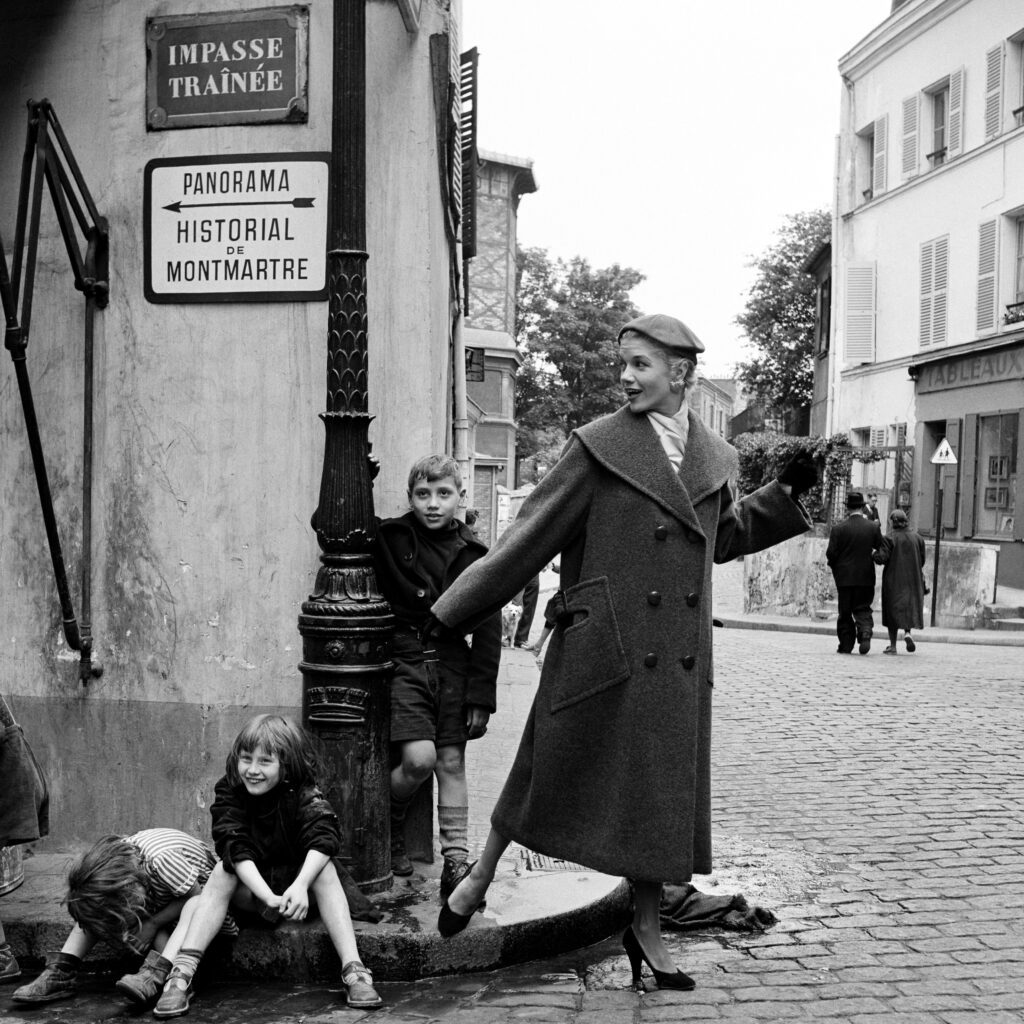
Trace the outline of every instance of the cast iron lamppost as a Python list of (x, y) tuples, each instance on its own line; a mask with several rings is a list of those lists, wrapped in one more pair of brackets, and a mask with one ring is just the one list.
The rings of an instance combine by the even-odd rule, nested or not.
[(333, 16), (333, 95), (329, 206), (327, 410), (322, 415), (326, 432), (319, 504), (311, 520), (322, 552), (314, 591), (303, 605), (298, 627), (303, 639), (303, 719), (321, 740), (329, 761), (328, 794), (338, 812), (353, 876), (365, 892), (379, 892), (391, 887), (389, 819), (389, 661), (393, 619), (376, 581), (370, 550), (375, 532), (367, 405), (367, 313), (365, 225), (365, 0), (335, 0)]

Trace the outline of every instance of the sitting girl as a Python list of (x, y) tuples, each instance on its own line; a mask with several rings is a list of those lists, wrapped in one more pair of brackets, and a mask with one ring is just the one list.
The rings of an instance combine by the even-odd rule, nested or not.
[(310, 893), (340, 959), (348, 1006), (363, 1009), (378, 1008), (383, 1002), (373, 986), (371, 973), (360, 962), (347, 899), (339, 873), (348, 874), (332, 860), (342, 848), (337, 816), (316, 785), (318, 760), (312, 738), (292, 720), (266, 713), (252, 719), (237, 736), (226, 762), (226, 775), (217, 782), (211, 811), (214, 845), (219, 858), (201, 895), (187, 903), (163, 953), (173, 964), (153, 1014), (160, 1019), (188, 1013), (194, 973), (205, 950), (216, 935), (230, 907), (240, 911), (260, 914), (267, 919), (305, 920), (310, 907)]

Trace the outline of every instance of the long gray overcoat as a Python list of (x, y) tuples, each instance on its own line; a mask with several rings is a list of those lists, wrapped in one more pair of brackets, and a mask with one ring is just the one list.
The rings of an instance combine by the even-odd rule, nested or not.
[(804, 509), (773, 482), (736, 503), (727, 482), (737, 466), (736, 450), (709, 431), (691, 411), (683, 468), (677, 475), (646, 416), (633, 414), (625, 407), (574, 432), (560, 459), (524, 502), (515, 521), (485, 557), (469, 567), (432, 608), (439, 620), (462, 630), (503, 605), (548, 562), (560, 555), (561, 585), (572, 621), (558, 626), (550, 639), (537, 693), (513, 765), (491, 820), (497, 831), (531, 849), (615, 875), (680, 884), (710, 869), (710, 754), (712, 666), (712, 564), (764, 548), (810, 528)]

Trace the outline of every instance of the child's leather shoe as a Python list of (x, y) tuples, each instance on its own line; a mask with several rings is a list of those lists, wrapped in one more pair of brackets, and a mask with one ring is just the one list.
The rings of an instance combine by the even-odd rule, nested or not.
[(52, 960), (34, 980), (16, 989), (11, 995), (12, 1001), (22, 1003), (45, 1003), (74, 996), (77, 990), (77, 971)]
[(359, 961), (350, 961), (343, 966), (342, 973), (342, 979), (346, 989), (348, 1006), (357, 1009), (374, 1009), (382, 1005), (383, 1001), (373, 986), (373, 980), (370, 971)]
[(137, 973), (124, 975), (114, 984), (118, 990), (140, 1005), (145, 1005), (157, 1000), (160, 995), (167, 977), (171, 964), (156, 951), (151, 950)]
[(9, 943), (0, 944), (0, 983), (12, 982), (21, 976), (21, 969), (13, 953)]
[(189, 1012), (191, 998), (193, 993), (192, 980), (179, 970), (173, 968), (168, 975), (161, 994), (153, 1011), (154, 1016), (161, 1019), (183, 1016)]

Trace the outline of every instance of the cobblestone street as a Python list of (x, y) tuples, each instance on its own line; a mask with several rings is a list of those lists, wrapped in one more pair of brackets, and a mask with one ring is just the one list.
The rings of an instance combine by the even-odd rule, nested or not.
[[(1024, 757), (1020, 740), (1024, 693), (1024, 653), (1020, 648), (921, 643), (915, 655), (881, 656), (881, 641), (869, 656), (837, 656), (833, 637), (729, 629), (716, 631), (717, 649), (714, 767), (716, 875), (694, 879), (699, 888), (722, 893), (738, 892), (776, 912), (781, 923), (762, 936), (713, 931), (669, 936), (678, 963), (698, 981), (693, 993), (631, 992), (626, 959), (616, 939), (564, 956), (491, 973), (381, 985), (387, 1005), (372, 1019), (397, 1024), (437, 1021), (485, 1024), (525, 1020), (585, 1024), (604, 1022), (801, 1020), (861, 1024), (999, 1024), (1024, 1021), (1024, 866), (1018, 849), (1024, 836)], [(219, 987), (206, 980), (188, 1020), (229, 1024), (360, 1019), (339, 1006), (339, 994), (315, 987)], [(508, 651), (487, 757), (470, 748), (471, 792), (478, 808), (489, 805), (502, 781), (538, 676), (531, 656)], [(133, 1018), (105, 980), (92, 982), (78, 999), (29, 1012), (4, 1004), (9, 1020), (84, 1022)], [(481, 837), (487, 821), (476, 820), (474, 834)]]

